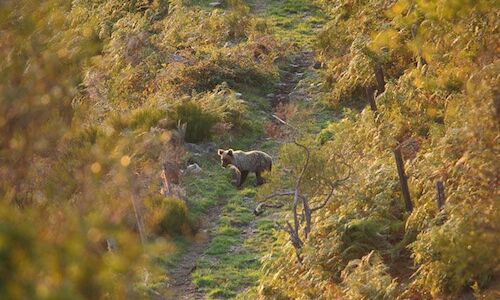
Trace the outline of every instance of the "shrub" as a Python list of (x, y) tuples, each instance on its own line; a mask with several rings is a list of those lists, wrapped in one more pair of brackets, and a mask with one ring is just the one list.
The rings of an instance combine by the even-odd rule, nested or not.
[(169, 112), (169, 118), (171, 121), (171, 127), (173, 128), (180, 123), (187, 123), (185, 141), (194, 143), (202, 141), (210, 137), (212, 127), (217, 123), (218, 119), (214, 114), (204, 111), (201, 106), (196, 103), (191, 101), (182, 103)]
[(150, 201), (150, 211), (153, 213), (152, 220), (148, 220), (148, 223), (158, 223), (151, 225), (156, 225), (156, 232), (159, 234), (167, 234), (171, 236), (186, 235), (191, 235), (193, 228), (192, 223), (189, 218), (187, 206), (182, 200), (172, 197), (155, 196)]
[(410, 245), (416, 263), (421, 266), (416, 273), (416, 284), (435, 295), (446, 293), (456, 294), (462, 291), (462, 287), (476, 285), (480, 287), (484, 286), (498, 267), (499, 263), (498, 254), (499, 244), (495, 234), (491, 229), (492, 220), (488, 220), (477, 208), (467, 209), (460, 213), (456, 211), (464, 209), (456, 206), (455, 211), (443, 225), (433, 227), (419, 234), (416, 241)]
[[(351, 215), (337, 218), (330, 218), (328, 225), (318, 224), (317, 230), (311, 237), (309, 244), (313, 247), (305, 253), (305, 260), (315, 265), (319, 265), (323, 272), (333, 278), (339, 279), (342, 270), (348, 265), (351, 260), (358, 259), (369, 253), (373, 250), (386, 251), (391, 248), (388, 238), (391, 232), (389, 230), (389, 220), (371, 217), (357, 218)], [(326, 248), (330, 250), (326, 252), (320, 250)]]
[(211, 113), (216, 116), (218, 120), (224, 123), (229, 129), (234, 128), (240, 128), (244, 121), (244, 116), (247, 111), (247, 106), (244, 100), (238, 99), (235, 92), (229, 88), (225, 82), (216, 87), (213, 91), (197, 95), (194, 97), (196, 102), (206, 111)]
[(246, 32), (250, 26), (249, 8), (243, 1), (237, 0), (231, 0), (230, 3), (231, 9), (225, 17), (225, 22), (228, 29), (228, 38), (234, 40), (246, 38)]
[(347, 267), (342, 272), (342, 280), (343, 290), (346, 299), (395, 299), (397, 283), (387, 272), (388, 268), (383, 262), (379, 254), (373, 251), (360, 259), (350, 261)]
[(160, 110), (149, 108), (141, 109), (135, 111), (132, 116), (130, 123), (130, 127), (133, 129), (140, 129), (145, 131), (149, 131), (152, 126), (156, 125), (158, 121), (164, 117), (166, 113)]

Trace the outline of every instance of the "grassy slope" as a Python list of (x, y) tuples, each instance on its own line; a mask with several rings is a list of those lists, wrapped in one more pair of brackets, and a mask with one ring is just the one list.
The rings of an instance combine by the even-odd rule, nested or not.
[[(274, 239), (273, 234), (274, 226), (271, 216), (255, 218), (252, 213), (256, 192), (254, 175), (250, 175), (242, 190), (236, 190), (230, 183), (231, 173), (219, 167), (216, 156), (211, 154), (210, 157), (201, 157), (197, 160), (208, 176), (198, 176), (187, 183), (188, 197), (193, 200), (194, 206), (190, 209), (196, 214), (202, 213), (208, 206), (213, 205), (218, 201), (227, 201), (221, 212), (216, 233), (204, 255), (198, 261), (196, 270), (192, 274), (194, 284), (206, 292), (208, 298), (232, 298), (247, 299), (255, 297), (260, 260)], [(315, 27), (324, 22), (324, 15), (307, 0), (299, 1), (271, 1), (260, 16), (271, 24), (275, 35), (303, 48), (311, 43)], [(256, 148), (274, 154), (278, 151), (278, 142), (271, 140), (261, 141), (262, 125), (270, 115), (270, 108), (264, 96), (269, 92), (250, 87), (242, 87), (243, 99), (248, 99), (249, 103), (254, 103), (252, 112), (249, 118), (252, 127), (251, 134), (234, 138), (229, 147), (241, 149)], [(310, 127), (316, 131), (325, 120), (325, 114), (318, 112)], [(313, 110), (310, 103), (303, 102), (296, 104)], [(255, 1), (250, 1), (250, 5), (263, 5)], [(306, 73), (306, 77), (314, 75)]]
[[(221, 213), (216, 232), (207, 250), (197, 263), (197, 267), (192, 276), (194, 284), (206, 292), (209, 298), (232, 298), (243, 288), (254, 285), (258, 279), (257, 271), (260, 266), (259, 262), (260, 250), (255, 244), (245, 240), (254, 225), (254, 217), (252, 213), (256, 191), (255, 185), (255, 177), (251, 174), (240, 191), (230, 184), (232, 172), (221, 168), (218, 159), (215, 154), (197, 159), (203, 169), (208, 170), (205, 175), (192, 178), (187, 184), (188, 197), (192, 200), (194, 205), (191, 209), (194, 214), (201, 213), (210, 205), (216, 205), (218, 201), (226, 201)], [(250, 114), (253, 130), (244, 136), (236, 137), (229, 147), (240, 149), (247, 149), (254, 148), (257, 140), (262, 134), (262, 128), (266, 115), (265, 111), (255, 110)], [(247, 91), (243, 93), (243, 98), (251, 99), (252, 103), (262, 103), (263, 95), (253, 95)], [(271, 142), (264, 142), (258, 148), (271, 153), (275, 151), (276, 144)], [(260, 221), (256, 226), (259, 232), (262, 227)], [(257, 105), (262, 109), (264, 105)]]

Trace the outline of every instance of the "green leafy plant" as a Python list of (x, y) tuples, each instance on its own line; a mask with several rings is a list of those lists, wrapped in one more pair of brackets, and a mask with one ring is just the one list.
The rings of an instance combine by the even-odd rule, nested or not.
[(192, 234), (194, 228), (191, 220), (189, 216), (187, 207), (184, 201), (171, 197), (156, 196), (151, 199), (149, 203), (152, 213), (154, 212), (153, 221), (157, 223), (155, 232), (158, 234), (167, 234), (171, 236), (176, 236), (183, 235), (188, 236)]
[(397, 283), (388, 273), (388, 268), (383, 262), (381, 257), (377, 252), (371, 251), (370, 253), (362, 257), (361, 259), (351, 260), (344, 270), (342, 272), (342, 284), (346, 299), (358, 300), (365, 299), (395, 299), (397, 296)]
[(187, 124), (185, 137), (186, 141), (196, 143), (210, 138), (212, 127), (217, 123), (218, 119), (214, 114), (204, 111), (202, 107), (195, 102), (191, 101), (189, 102), (181, 103), (169, 112), (169, 121), (170, 119), (172, 128), (178, 124)]

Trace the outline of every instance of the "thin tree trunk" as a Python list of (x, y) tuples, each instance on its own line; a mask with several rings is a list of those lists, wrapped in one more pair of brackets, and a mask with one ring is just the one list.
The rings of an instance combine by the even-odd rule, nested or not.
[(405, 174), (404, 165), (402, 157), (400, 148), (398, 146), (394, 151), (395, 158), (399, 177), (401, 187), (404, 201), (405, 203), (406, 211), (411, 212), (412, 212), (413, 208), (413, 205), (411, 201), (406, 175)]
[(366, 96), (368, 101), (370, 105), (371, 110), (376, 113), (378, 112), (378, 109), (375, 100), (374, 96), (374, 92), (372, 88), (365, 88)]
[(445, 202), (445, 196), (444, 185), (442, 181), (438, 181), (436, 184), (437, 192), (437, 196), (436, 201), (437, 199), (437, 205), (440, 211), (441, 210), (444, 208)]
[(137, 207), (135, 199), (135, 195), (134, 194), (131, 198), (132, 203), (136, 220), (137, 226), (138, 229), (141, 242), (141, 245), (144, 246), (145, 244), (145, 238), (143, 225), (141, 217)]
[(385, 90), (385, 82), (384, 75), (382, 67), (378, 64), (374, 67), (374, 70), (375, 76), (377, 83), (377, 89), (378, 93), (376, 94), (380, 94), (384, 92)]

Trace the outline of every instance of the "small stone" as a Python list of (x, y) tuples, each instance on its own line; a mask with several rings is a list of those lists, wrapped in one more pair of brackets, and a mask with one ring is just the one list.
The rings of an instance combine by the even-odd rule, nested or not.
[(184, 145), (186, 150), (190, 152), (195, 154), (200, 153), (200, 154), (214, 152), (215, 150), (215, 143), (211, 142), (208, 143), (200, 144), (189, 143), (185, 143)]
[(200, 166), (196, 163), (189, 165), (186, 169), (186, 174), (197, 174), (201, 172), (202, 170)]
[(199, 153), (203, 152), (203, 150), (199, 145), (192, 143), (185, 143), (185, 145), (184, 145), (186, 150), (193, 153)]
[(214, 8), (222, 7), (222, 3), (217, 1), (218, 2), (213, 2), (209, 3), (209, 7), (210, 6)]
[(277, 96), (277, 99), (280, 101), (286, 101), (288, 99), (288, 95), (281, 94)]
[(238, 93), (235, 93), (236, 98), (238, 98), (238, 99), (242, 97), (242, 94), (237, 92)]
[(170, 57), (173, 61), (178, 62), (185, 62), (186, 59), (180, 55), (176, 54), (172, 54)]
[(321, 69), (323, 67), (323, 63), (322, 63), (318, 61), (316, 61), (313, 66), (314, 69)]
[(229, 41), (224, 44), (224, 48), (233, 48), (235, 45), (236, 44), (230, 41)]
[(275, 94), (274, 93), (270, 93), (265, 96), (268, 98), (274, 98), (275, 96)]

